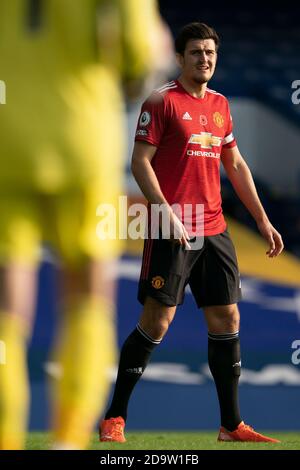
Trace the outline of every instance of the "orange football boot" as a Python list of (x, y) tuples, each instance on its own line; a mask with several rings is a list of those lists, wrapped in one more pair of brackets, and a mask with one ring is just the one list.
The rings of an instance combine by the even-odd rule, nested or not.
[(123, 418), (121, 416), (113, 418), (110, 418), (101, 422), (99, 430), (99, 440), (103, 442), (117, 442), (122, 443), (126, 441), (124, 434), (125, 422)]
[(266, 442), (279, 443), (280, 441), (263, 435), (257, 432), (251, 427), (247, 425), (242, 421), (239, 425), (235, 430), (231, 432), (222, 427), (220, 429), (218, 437), (218, 441), (230, 441), (257, 442)]

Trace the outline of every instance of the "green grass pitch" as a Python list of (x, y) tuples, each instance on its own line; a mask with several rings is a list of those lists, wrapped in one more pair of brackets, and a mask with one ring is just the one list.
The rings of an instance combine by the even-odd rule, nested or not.
[[(104, 450), (235, 450), (264, 450), (268, 449), (279, 450), (300, 450), (300, 432), (279, 432), (265, 431), (266, 434), (281, 440), (281, 444), (249, 443), (220, 443), (216, 442), (217, 432), (127, 432), (126, 435), (127, 442), (123, 444), (111, 443), (102, 443), (98, 442), (98, 437), (95, 433), (91, 441), (90, 449), (99, 451)], [(26, 450), (48, 450), (52, 443), (50, 433), (33, 432), (28, 435)]]

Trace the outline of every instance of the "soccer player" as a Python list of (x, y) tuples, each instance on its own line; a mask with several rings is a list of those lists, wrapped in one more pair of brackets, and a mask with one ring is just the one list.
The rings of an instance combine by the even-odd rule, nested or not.
[[(165, 239), (162, 234), (159, 239), (147, 239), (145, 243), (138, 295), (138, 299), (143, 305), (143, 310), (137, 326), (124, 343), (121, 353), (118, 374), (112, 402), (100, 427), (100, 440), (125, 442), (124, 431), (128, 402), (133, 389), (148, 364), (152, 352), (161, 342), (176, 312), (176, 306), (183, 302), (185, 286), (189, 283), (197, 305), (203, 309), (208, 329), (208, 362), (217, 390), (221, 414), (221, 425), (218, 441), (241, 441), (278, 442), (260, 434), (242, 421), (238, 401), (238, 384), (241, 367), (238, 302), (241, 296), (241, 287), (235, 250), (226, 226), (222, 211), (220, 191), (220, 161), (240, 199), (253, 216), (262, 235), (268, 243), (267, 255), (271, 258), (278, 256), (283, 248), (281, 236), (271, 224), (258, 197), (250, 171), (239, 151), (233, 133), (231, 116), (227, 99), (221, 94), (206, 87), (216, 68), (219, 39), (214, 29), (202, 23), (194, 22), (183, 27), (175, 42), (178, 62), (181, 68), (179, 79), (167, 83), (155, 91), (143, 105), (137, 128), (135, 145), (132, 160), (132, 173), (150, 205), (164, 205), (170, 217), (170, 239)], [(192, 242), (201, 240), (201, 233), (194, 230), (198, 222), (197, 204), (204, 205), (204, 241), (194, 250)], [(191, 204), (193, 208), (188, 228), (173, 207), (173, 203), (184, 209), (184, 205)]]
[(112, 240), (99, 240), (96, 235), (97, 220), (96, 209), (102, 203), (117, 205), (122, 188), (124, 138), (122, 84), (131, 92), (165, 61), (160, 51), (167, 34), (162, 25), (155, 0), (148, 0), (141, 9), (139, 0), (21, 0), (1, 3), (0, 31), (1, 80), (6, 83), (7, 103), (0, 107), (1, 170), (0, 175), (0, 253), (1, 273), (0, 340), (6, 351), (6, 364), (0, 364), (0, 449), (23, 449), (29, 401), (26, 349), (32, 328), (41, 241), (49, 242), (59, 255), (61, 263), (61, 330), (55, 346), (54, 358), (61, 366), (62, 376), (53, 386), (53, 422), (55, 449), (81, 449), (86, 447), (96, 419), (103, 409), (109, 384), (107, 370), (113, 363), (115, 351), (113, 263), (121, 250), (119, 242)]

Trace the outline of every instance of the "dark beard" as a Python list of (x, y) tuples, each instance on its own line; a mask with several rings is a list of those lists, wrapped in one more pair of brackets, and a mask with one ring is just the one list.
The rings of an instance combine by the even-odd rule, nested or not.
[(201, 85), (207, 83), (208, 83), (209, 80), (202, 79), (200, 78), (193, 78), (193, 80), (197, 85)]

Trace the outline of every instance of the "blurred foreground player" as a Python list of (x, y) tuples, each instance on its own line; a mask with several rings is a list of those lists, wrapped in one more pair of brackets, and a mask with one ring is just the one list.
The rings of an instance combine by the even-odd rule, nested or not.
[[(185, 286), (189, 284), (198, 307), (203, 309), (208, 328), (208, 362), (217, 390), (221, 414), (221, 427), (218, 440), (231, 441), (279, 442), (274, 439), (261, 435), (243, 422), (240, 415), (238, 399), (238, 383), (241, 366), (239, 331), (239, 311), (237, 305), (241, 294), (239, 274), (235, 250), (226, 226), (222, 211), (220, 189), (220, 165), (221, 161), (238, 196), (253, 216), (262, 235), (268, 243), (267, 255), (275, 258), (283, 249), (282, 237), (271, 224), (259, 200), (250, 171), (239, 151), (232, 130), (232, 123), (227, 98), (206, 86), (215, 71), (219, 38), (213, 29), (202, 23), (192, 23), (183, 28), (175, 42), (178, 62), (182, 70), (179, 78), (157, 89), (143, 105), (137, 129), (132, 161), (132, 172), (150, 205), (164, 205), (170, 221), (170, 236), (156, 239), (150, 237), (145, 242), (138, 297), (144, 307), (139, 322), (124, 344), (121, 353), (118, 375), (112, 402), (101, 425), (101, 440), (125, 442), (124, 432), (128, 402), (133, 389), (146, 367), (153, 351), (161, 342), (175, 315), (177, 305), (183, 303)], [(179, 218), (174, 208), (174, 204), (180, 207), (184, 215), (185, 204), (194, 209), (189, 220)], [(204, 232), (201, 234), (201, 213), (197, 211), (197, 203), (204, 208)], [(193, 248), (196, 241), (199, 248)]]
[(122, 155), (125, 151), (123, 134), (121, 81), (132, 92), (162, 61), (160, 45), (164, 30), (154, 1), (148, 0), (142, 10), (138, 0), (14, 0), (2, 2), (0, 20), (1, 79), (6, 83), (7, 104), (0, 107), (1, 170), (0, 175), (0, 233), (1, 291), (0, 339), (6, 347), (6, 364), (0, 364), (0, 449), (23, 449), (28, 414), (29, 396), (26, 357), (26, 347), (32, 328), (41, 241), (49, 242), (60, 256), (62, 269), (60, 286), (62, 311), (61, 330), (57, 339), (54, 357), (62, 367), (62, 377), (55, 385), (53, 395), (53, 420), (55, 449), (81, 449), (86, 447), (96, 419), (103, 409), (108, 387), (107, 368), (113, 364), (115, 353), (113, 263), (122, 248), (115, 240), (100, 241), (96, 236), (96, 209), (102, 202), (117, 205), (122, 186)]

